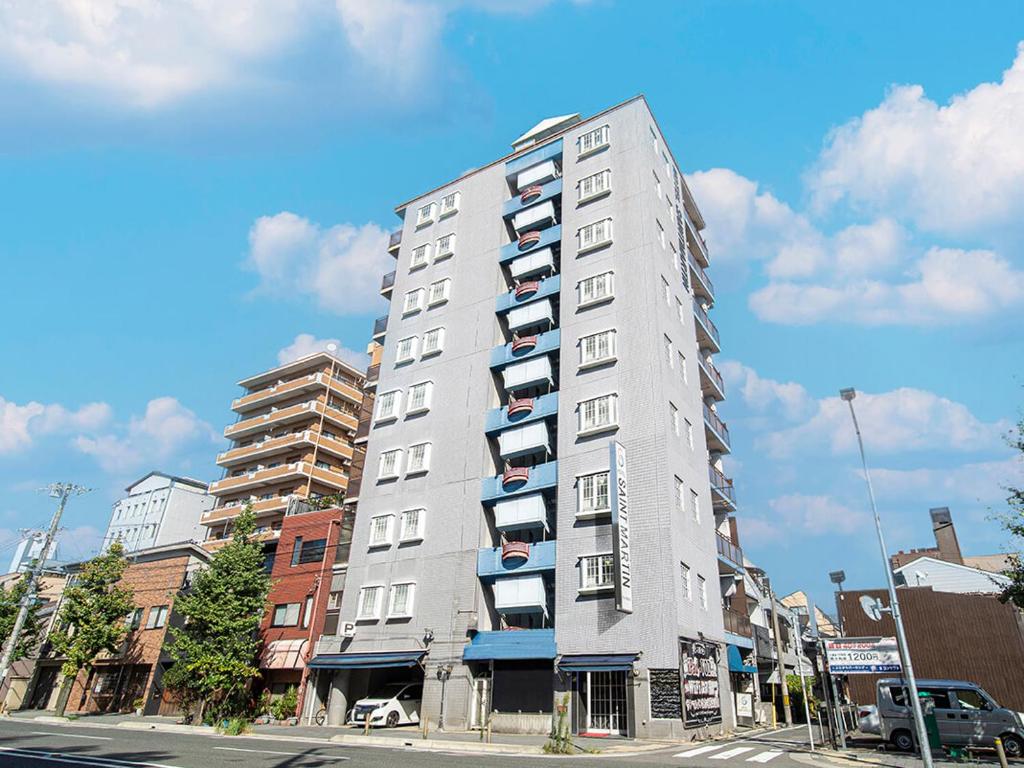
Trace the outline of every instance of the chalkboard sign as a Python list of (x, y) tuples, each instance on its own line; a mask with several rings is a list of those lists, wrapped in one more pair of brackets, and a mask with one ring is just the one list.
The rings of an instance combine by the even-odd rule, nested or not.
[(722, 722), (720, 695), (718, 679), (718, 648), (716, 644), (700, 641), (680, 640), (680, 652), (684, 713), (684, 726), (689, 727), (699, 727)]
[(674, 669), (649, 669), (651, 717), (655, 719), (667, 719), (682, 720), (682, 713), (679, 670)]

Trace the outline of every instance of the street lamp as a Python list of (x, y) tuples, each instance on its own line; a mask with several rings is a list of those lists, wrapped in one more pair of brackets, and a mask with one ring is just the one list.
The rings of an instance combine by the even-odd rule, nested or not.
[(890, 599), (890, 611), (895, 625), (904, 668), (903, 673), (907, 679), (919, 748), (925, 768), (933, 768), (932, 757), (911, 660), (890, 563), (867, 463), (862, 437), (853, 404), (856, 394), (855, 388), (843, 388), (839, 393), (842, 400), (847, 402), (857, 437), (864, 475), (867, 487), (885, 571)]

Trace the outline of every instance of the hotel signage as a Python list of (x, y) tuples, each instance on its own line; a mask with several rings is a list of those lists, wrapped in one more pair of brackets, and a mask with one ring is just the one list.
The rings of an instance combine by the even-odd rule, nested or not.
[(609, 445), (610, 461), (610, 479), (611, 513), (615, 590), (615, 609), (624, 613), (632, 613), (632, 585), (628, 483), (625, 447), (617, 441), (611, 441)]

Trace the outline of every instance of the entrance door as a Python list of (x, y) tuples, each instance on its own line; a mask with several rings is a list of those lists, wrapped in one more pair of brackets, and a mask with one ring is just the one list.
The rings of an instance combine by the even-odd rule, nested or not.
[(586, 704), (585, 733), (600, 735), (626, 735), (628, 725), (626, 678), (626, 671), (598, 671), (585, 673), (585, 698)]
[(470, 724), (470, 729), (481, 729), (485, 727), (490, 703), (490, 678), (485, 676), (481, 676), (474, 679), (473, 696), (473, 703), (471, 711)]

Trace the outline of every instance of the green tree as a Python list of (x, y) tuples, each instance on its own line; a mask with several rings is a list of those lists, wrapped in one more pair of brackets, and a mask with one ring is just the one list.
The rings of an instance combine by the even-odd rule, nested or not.
[(176, 600), (175, 610), (186, 619), (183, 625), (170, 627), (174, 640), (168, 649), (175, 664), (164, 678), (183, 700), (202, 703), (216, 720), (245, 713), (250, 682), (258, 675), (259, 631), (266, 607), (271, 581), (264, 569), (263, 545), (253, 539), (255, 524), (251, 506), (247, 505), (235, 520), (232, 540), (213, 555), (209, 567), (193, 577), (191, 589)]
[[(1017, 547), (1024, 543), (1024, 488), (1008, 487), (1007, 509), (999, 518), (1013, 545)], [(1000, 599), (1004, 603), (1009, 602), (1020, 609), (1024, 609), (1024, 562), (1019, 551), (1010, 555), (1007, 569), (1002, 573), (1010, 579), (1010, 584), (1003, 589)], [(1019, 453), (1022, 460), (1024, 460), (1024, 417), (1018, 423), (1015, 430), (1008, 439), (1009, 444)]]
[[(0, 648), (5, 648), (16, 621), (22, 600), (27, 592), (30, 575), (26, 573), (19, 579), (11, 583), (9, 588), (0, 585)], [(33, 652), (39, 639), (41, 629), (37, 615), (39, 604), (37, 600), (30, 604), (28, 613), (11, 660), (16, 661), (27, 656)]]
[(72, 684), (81, 671), (90, 670), (99, 652), (117, 653), (127, 633), (125, 618), (134, 607), (132, 589), (119, 583), (128, 565), (121, 543), (115, 542), (107, 551), (87, 562), (65, 590), (56, 628), (49, 636), (55, 653), (66, 657), (60, 671), (63, 676), (62, 690), (58, 700), (57, 714), (62, 716)]

